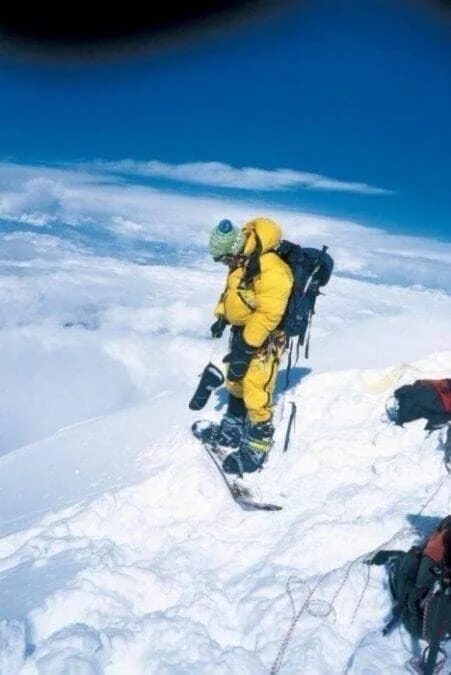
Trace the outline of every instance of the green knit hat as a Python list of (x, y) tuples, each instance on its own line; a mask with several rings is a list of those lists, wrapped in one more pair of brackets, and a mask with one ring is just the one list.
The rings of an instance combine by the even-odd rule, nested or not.
[(218, 225), (214, 229), (211, 234), (209, 244), (209, 251), (214, 260), (226, 255), (236, 255), (241, 252), (244, 242), (244, 236), (243, 232), (234, 226), (230, 220), (226, 219), (220, 221)]

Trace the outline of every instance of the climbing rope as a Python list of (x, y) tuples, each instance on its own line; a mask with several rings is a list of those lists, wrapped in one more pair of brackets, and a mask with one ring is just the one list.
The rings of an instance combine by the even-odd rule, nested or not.
[[(353, 622), (363, 600), (369, 585), (371, 577), (371, 563), (375, 556), (378, 552), (387, 548), (396, 541), (416, 533), (415, 527), (407, 527), (399, 530), (388, 540), (372, 551), (369, 558), (365, 557), (365, 562), (367, 562), (367, 577), (352, 618), (351, 623)], [(416, 516), (420, 516), (439, 493), (444, 485), (448, 482), (451, 474), (447, 473), (439, 482), (438, 486), (431, 495), (424, 503)]]
[[(365, 597), (371, 578), (371, 561), (378, 552), (387, 548), (400, 539), (416, 533), (415, 527), (405, 527), (400, 529), (389, 539), (368, 554), (363, 554), (349, 563), (346, 567), (343, 578), (329, 602), (323, 601), (328, 610), (320, 616), (327, 618), (335, 608), (335, 602), (346, 584), (355, 565), (360, 562), (367, 562), (366, 579), (349, 623), (353, 623)], [(291, 622), (279, 649), (270, 671), (270, 675), (277, 675), (282, 667), (283, 660), (297, 624), (305, 611), (315, 616), (314, 612), (309, 608), (314, 595), (322, 583), (341, 568), (336, 568), (321, 576), (313, 588), (309, 590), (305, 599), (297, 612), (291, 588), (293, 579), (309, 588), (306, 582), (296, 576), (290, 576), (286, 584), (286, 592), (290, 601), (292, 613)], [(439, 482), (437, 487), (424, 503), (416, 515), (420, 516), (432, 502), (450, 478), (451, 474), (447, 473)]]
[(289, 628), (283, 640), (275, 659), (271, 668), (270, 675), (276, 675), (280, 671), (285, 654), (292, 637), (295, 628), (298, 622), (316, 591), (323, 581), (324, 577), (321, 577), (312, 589), (310, 589), (306, 597), (299, 610), (297, 612), (290, 586), (291, 582), (295, 579), (301, 583), (307, 585), (306, 582), (304, 582), (298, 577), (293, 576), (288, 579), (286, 586), (286, 591), (290, 600), (292, 611), (292, 616)]
[(360, 559), (356, 559), (347, 565), (342, 581), (338, 586), (329, 602), (323, 600), (318, 602), (317, 607), (321, 605), (327, 609), (320, 613), (313, 609), (312, 598), (322, 583), (342, 568), (338, 568), (334, 569), (321, 576), (313, 588), (309, 590), (306, 597), (299, 610), (297, 612), (291, 588), (291, 583), (295, 580), (309, 588), (306, 582), (296, 576), (289, 577), (286, 586), (286, 592), (290, 600), (292, 612), (292, 616), (290, 625), (284, 638), (271, 668), (270, 675), (277, 675), (281, 668), (286, 651), (291, 640), (295, 628), (299, 620), (306, 610), (312, 616), (320, 616), (324, 618), (328, 617), (335, 609), (335, 602), (348, 580), (352, 566)]

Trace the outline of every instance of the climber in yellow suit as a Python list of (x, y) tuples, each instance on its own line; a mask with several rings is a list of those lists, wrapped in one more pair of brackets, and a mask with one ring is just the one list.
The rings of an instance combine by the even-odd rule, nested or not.
[(239, 230), (228, 220), (221, 221), (214, 229), (210, 237), (209, 251), (215, 261), (225, 263), (229, 268), (225, 288), (215, 309), (216, 320), (211, 327), (212, 337), (220, 337), (227, 325), (231, 326), (230, 351), (223, 360), (228, 364), (226, 385), (229, 395), (227, 410), (220, 424), (211, 426), (208, 432), (213, 440), (220, 445), (238, 449), (227, 456), (223, 464), (225, 472), (240, 474), (254, 471), (261, 467), (272, 444), (274, 429), (272, 422), (272, 398), (280, 359), (286, 344), (285, 334), (278, 329), (286, 308), (293, 284), (293, 278), (290, 268), (275, 251), (281, 237), (280, 227), (273, 221), (267, 218), (255, 218)]

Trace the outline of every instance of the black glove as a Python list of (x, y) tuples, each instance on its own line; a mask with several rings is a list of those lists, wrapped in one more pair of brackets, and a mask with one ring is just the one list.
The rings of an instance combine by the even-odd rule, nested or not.
[(225, 329), (228, 324), (227, 320), (221, 315), (210, 327), (211, 334), (213, 338), (221, 338)]
[(248, 345), (244, 340), (241, 333), (236, 333), (233, 339), (231, 352), (223, 358), (223, 362), (229, 364), (227, 375), (227, 379), (232, 382), (235, 382), (243, 378), (248, 368), (251, 358), (255, 353), (257, 348)]

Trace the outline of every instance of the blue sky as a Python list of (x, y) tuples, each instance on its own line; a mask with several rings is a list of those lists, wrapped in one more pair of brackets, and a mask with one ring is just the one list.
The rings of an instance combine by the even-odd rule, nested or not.
[[(136, 162), (159, 161), (172, 166), (195, 162), (220, 162), (231, 167), (255, 167), (271, 171), (281, 168), (316, 174), (345, 183), (361, 183), (388, 191), (374, 194), (364, 190), (316, 189), (300, 184), (263, 190), (257, 185), (244, 190), (228, 185), (195, 184), (183, 178), (174, 184), (174, 175), (146, 175), (145, 182), (166, 183), (186, 191), (231, 194), (324, 214), (352, 218), (364, 224), (380, 226), (393, 231), (451, 238), (449, 188), (451, 179), (451, 28), (424, 4), (390, 1), (367, 2), (317, 0), (268, 21), (247, 22), (235, 29), (159, 55), (118, 58), (108, 62), (84, 64), (25, 62), (3, 57), (0, 74), (0, 152), (3, 159), (27, 164), (131, 159)], [(136, 180), (145, 180), (141, 172)]]

